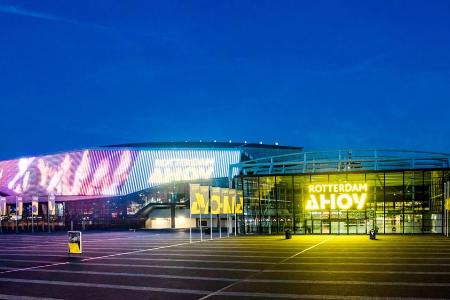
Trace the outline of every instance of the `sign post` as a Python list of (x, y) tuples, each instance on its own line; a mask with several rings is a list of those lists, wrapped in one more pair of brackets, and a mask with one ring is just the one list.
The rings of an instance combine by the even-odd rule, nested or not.
[(190, 184), (190, 203), (191, 201), (190, 209), (190, 213), (195, 215), (199, 214), (200, 227), (199, 225), (200, 231), (200, 238), (203, 242), (203, 231), (202, 218), (202, 214), (208, 214), (209, 206), (209, 186), (201, 186), (198, 184)]
[[(210, 197), (209, 192), (209, 186), (200, 186), (199, 191), (200, 192), (196, 194), (196, 201), (199, 209), (200, 215), (200, 221), (201, 223), (202, 214), (208, 214), (209, 210)], [(201, 226), (201, 238), (203, 235), (202, 228), (202, 224), (200, 224)]]
[(3, 215), (6, 215), (6, 197), (0, 197), (0, 233), (4, 232), (3, 231), (2, 226), (2, 219)]
[(33, 195), (32, 198), (32, 204), (31, 202), (32, 210), (31, 208), (32, 214), (32, 232), (34, 232), (34, 216), (37, 216), (38, 214), (38, 203), (39, 197), (37, 195)]
[(444, 208), (445, 216), (444, 220), (445, 228), (444, 235), (447, 237), (449, 237), (449, 222), (450, 202), (450, 181), (446, 181), (448, 182), (444, 182), (444, 199), (445, 203)]
[[(192, 214), (195, 214), (194, 210), (195, 202), (196, 204), (195, 197), (195, 193), (199, 190), (200, 186), (199, 184), (190, 184), (190, 243), (192, 243)], [(197, 226), (197, 223), (196, 224)]]
[(23, 226), (23, 217), (22, 219), (23, 213), (23, 197), (21, 196), (17, 196), (16, 199), (16, 232), (18, 232), (18, 220), (19, 216), (21, 217), (22, 221), (22, 230), (24, 229)]
[(220, 216), (221, 210), (220, 212), (221, 207), (220, 202), (221, 204), (221, 191), (220, 193), (221, 188), (217, 187), (211, 187), (210, 197), (211, 205), (211, 214), (217, 215), (218, 219), (217, 220), (217, 226), (219, 230), (219, 238), (221, 238), (221, 227)]
[(189, 212), (190, 210), (189, 223), (189, 231), (190, 235), (189, 238), (191, 244), (192, 242), (192, 221), (191, 223), (192, 216), (192, 212), (190, 208)]
[(213, 224), (212, 209), (211, 192), (209, 186), (208, 189), (208, 198), (210, 199), (209, 203), (210, 217), (210, 240), (213, 240)]
[[(236, 217), (238, 214), (241, 215), (243, 214), (243, 200), (244, 202), (243, 196), (243, 192), (244, 191), (240, 190), (236, 192), (236, 198), (235, 213)], [(242, 222), (245, 222), (244, 218), (243, 216)], [(236, 222), (236, 226), (237, 228), (237, 224)], [(244, 224), (245, 227), (245, 223)]]
[(233, 209), (232, 209), (234, 213), (234, 236), (237, 236), (237, 219), (236, 206), (238, 199), (238, 195), (236, 190), (233, 190), (233, 201), (232, 206), (233, 204)]
[(200, 216), (199, 220), (200, 224), (199, 223), (200, 227), (199, 225), (200, 229), (200, 240), (203, 241), (202, 228), (202, 216), (200, 212)]
[(220, 192), (221, 196), (220, 198), (221, 206), (221, 214), (225, 214), (227, 218), (226, 227), (227, 233), (227, 237), (229, 237), (229, 228), (230, 224), (229, 219), (230, 211), (229, 194), (229, 190), (231, 189), (225, 188), (221, 188)]
[(48, 209), (47, 213), (48, 217), (48, 232), (50, 233), (51, 231), (51, 227), (50, 222), (51, 216), (54, 216), (56, 212), (55, 201), (55, 195), (53, 194), (49, 194), (48, 197), (48, 206), (47, 204)]

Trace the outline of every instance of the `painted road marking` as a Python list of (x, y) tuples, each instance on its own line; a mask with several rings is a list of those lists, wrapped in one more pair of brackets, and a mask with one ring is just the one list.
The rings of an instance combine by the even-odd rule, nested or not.
[(61, 270), (37, 269), (33, 269), (28, 271), (37, 272), (62, 273), (74, 274), (97, 275), (117, 276), (132, 277), (142, 277), (155, 278), (178, 279), (189, 280), (212, 281), (216, 281), (233, 282), (240, 279), (238, 278), (212, 277), (196, 276), (169, 275), (157, 274), (142, 274), (136, 273), (114, 272), (85, 271)]
[[(243, 279), (241, 279), (222, 288), (203, 297), (198, 300), (203, 300), (219, 294), (220, 293), (238, 284), (254, 277), (260, 274), (263, 270), (261, 270), (250, 275)], [(277, 264), (283, 263), (289, 260), (290, 259), (302, 254), (322, 244), (331, 240), (333, 238), (329, 238), (327, 239), (322, 241), (305, 249), (301, 250), (301, 251), (286, 258)]]
[[(137, 268), (170, 269), (178, 269), (195, 270), (218, 271), (246, 272), (257, 272), (263, 269), (236, 268), (216, 267), (209, 267), (187, 266), (160, 265), (125, 264), (97, 263), (81, 263), (71, 262), (70, 265), (94, 266), (111, 267), (128, 267)], [(10, 270), (17, 269), (12, 267), (0, 267), (1, 269)], [(43, 261), (45, 262), (39, 261), (42, 263), (52, 263)], [(27, 271), (33, 271), (32, 269)]]
[(26, 296), (8, 295), (4, 294), (0, 294), (0, 299), (17, 300), (62, 300), (60, 299), (52, 298), (34, 297)]
[(165, 288), (138, 286), (106, 284), (84, 283), (80, 282), (55, 281), (43, 280), (33, 280), (10, 278), (0, 278), (0, 282), (20, 283), (35, 284), (57, 285), (60, 286), (70, 286), (83, 287), (96, 288), (119, 289), (139, 291), (165, 292), (169, 293), (192, 294), (201, 295), (208, 294), (210, 291), (203, 290), (187, 289)]
[[(155, 248), (146, 249), (129, 252), (120, 253), (102, 256), (89, 258), (82, 259), (79, 261), (89, 261), (97, 259), (112, 258), (118, 256), (124, 255), (141, 252), (147, 251), (151, 251), (157, 249), (161, 249), (180, 246), (190, 244), (189, 241), (188, 243), (184, 243), (171, 245), (167, 246), (163, 246)], [(66, 265), (72, 263), (69, 261), (67, 262), (57, 263), (38, 266), (18, 269), (5, 271), (0, 272), (0, 274), (12, 273), (13, 272), (24, 271), (41, 268), (56, 266), (62, 265)], [(197, 242), (192, 242), (195, 243)]]
[(242, 279), (241, 281), (245, 282), (260, 283), (275, 283), (298, 284), (312, 284), (335, 285), (371, 285), (394, 286), (412, 286), (435, 287), (450, 287), (450, 283), (443, 283), (421, 282), (392, 282), (370, 281), (341, 280), (336, 281), (330, 280), (296, 280), (264, 279), (253, 279)]
[(316, 299), (349, 300), (405, 300), (409, 299), (422, 300), (443, 300), (448, 298), (421, 298), (399, 297), (381, 297), (359, 296), (352, 296), (326, 295), (319, 295), (297, 294), (290, 294), (270, 293), (248, 292), (221, 292), (216, 295), (231, 297), (249, 297), (264, 298), (287, 299)]

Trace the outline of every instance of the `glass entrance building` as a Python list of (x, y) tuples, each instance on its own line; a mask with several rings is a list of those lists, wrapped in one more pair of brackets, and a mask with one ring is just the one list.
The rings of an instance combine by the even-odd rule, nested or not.
[(411, 151), (377, 150), (342, 150), (323, 152), (308, 152), (263, 158), (232, 165), (240, 170), (239, 175), (233, 179), (234, 187), (244, 190), (244, 201), (243, 230), (247, 233), (277, 233), (289, 229), (298, 234), (366, 234), (372, 229), (388, 234), (442, 233), (444, 229), (444, 183), (449, 178), (449, 154)]

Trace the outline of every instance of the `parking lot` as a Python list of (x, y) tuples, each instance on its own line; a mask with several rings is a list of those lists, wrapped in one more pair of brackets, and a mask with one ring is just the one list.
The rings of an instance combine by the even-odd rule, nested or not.
[(198, 234), (194, 235), (193, 243), (189, 243), (189, 233), (126, 232), (83, 233), (83, 255), (67, 255), (67, 238), (65, 234), (38, 234), (0, 235), (0, 298), (20, 299), (18, 296), (57, 299), (191, 299), (319, 299), (414, 298), (450, 298), (450, 240), (442, 236), (378, 236), (378, 240), (369, 240), (368, 236), (295, 236), (290, 240), (285, 240), (283, 236), (256, 236), (236, 237), (199, 241)]

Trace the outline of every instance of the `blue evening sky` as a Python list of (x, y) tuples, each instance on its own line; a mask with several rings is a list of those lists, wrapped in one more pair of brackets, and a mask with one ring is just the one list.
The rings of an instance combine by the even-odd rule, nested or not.
[(401, 148), (450, 152), (450, 1), (254, 1), (41, 1), (0, 1), (0, 159), (110, 144), (147, 141), (224, 140), (275, 143), (304, 146), (310, 149), (361, 148)]

